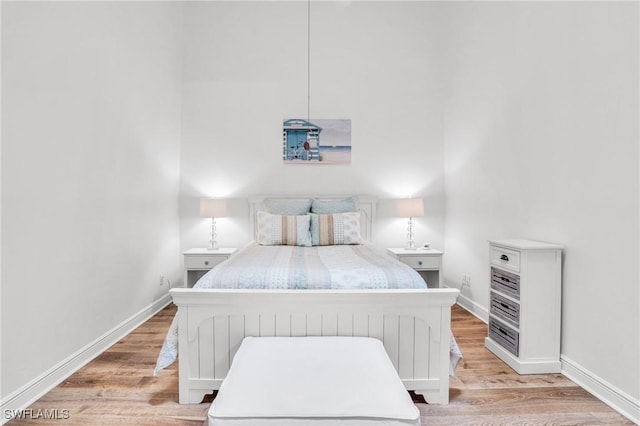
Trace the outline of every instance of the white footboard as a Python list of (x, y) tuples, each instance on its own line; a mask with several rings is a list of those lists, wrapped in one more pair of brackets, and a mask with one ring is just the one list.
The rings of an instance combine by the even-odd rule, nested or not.
[(219, 388), (228, 371), (232, 360), (244, 336), (362, 336), (378, 338), (382, 341), (406, 388), (424, 396), (427, 402), (446, 404), (449, 400), (450, 309), (459, 292), (455, 289), (351, 291), (271, 290), (171, 289), (174, 303), (178, 306), (179, 356), (179, 403), (200, 403), (205, 395)]

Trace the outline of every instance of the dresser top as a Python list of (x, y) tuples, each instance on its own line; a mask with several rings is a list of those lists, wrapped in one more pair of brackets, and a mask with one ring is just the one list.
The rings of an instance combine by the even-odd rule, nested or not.
[(523, 250), (561, 250), (564, 248), (560, 245), (551, 243), (524, 239), (505, 239), (503, 240), (489, 240), (490, 244), (509, 248), (513, 248)]

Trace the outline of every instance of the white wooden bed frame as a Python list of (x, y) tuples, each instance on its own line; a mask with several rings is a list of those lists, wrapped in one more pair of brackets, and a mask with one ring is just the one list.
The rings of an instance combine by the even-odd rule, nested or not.
[[(179, 354), (179, 403), (200, 403), (205, 395), (219, 388), (228, 371), (232, 360), (243, 338), (247, 336), (352, 336), (376, 337), (382, 341), (406, 388), (424, 396), (426, 402), (444, 404), (449, 402), (449, 366), (451, 306), (455, 303), (459, 291), (454, 289), (395, 290), (246, 290), (175, 288), (169, 292), (178, 308)], [(370, 239), (376, 204), (375, 197), (359, 197), (360, 209), (363, 213), (363, 237)], [(255, 197), (250, 199), (250, 222), (253, 226), (254, 216), (264, 199), (274, 197)], [(277, 198), (303, 198), (278, 196)]]

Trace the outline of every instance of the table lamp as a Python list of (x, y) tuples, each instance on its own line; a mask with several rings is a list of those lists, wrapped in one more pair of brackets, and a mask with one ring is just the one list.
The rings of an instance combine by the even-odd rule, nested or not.
[(414, 224), (413, 217), (420, 217), (424, 216), (423, 198), (410, 198), (408, 199), (401, 199), (397, 200), (397, 217), (404, 217), (408, 218), (407, 237), (407, 242), (406, 249), (411, 250), (415, 250), (414, 234), (413, 229)]
[(211, 218), (210, 240), (209, 241), (208, 250), (217, 250), (218, 248), (216, 238), (217, 237), (216, 230), (216, 218), (225, 217), (227, 214), (227, 204), (225, 199), (207, 199), (200, 199), (200, 216), (202, 217)]

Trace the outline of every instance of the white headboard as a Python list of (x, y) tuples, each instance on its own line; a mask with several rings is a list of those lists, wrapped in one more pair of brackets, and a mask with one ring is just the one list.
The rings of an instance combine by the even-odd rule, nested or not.
[[(250, 215), (249, 222), (251, 229), (251, 235), (255, 236), (256, 213), (264, 209), (264, 201), (268, 199), (285, 200), (304, 199), (338, 200), (350, 197), (350, 195), (321, 195), (256, 195), (248, 198)], [(361, 235), (366, 241), (371, 241), (373, 236), (373, 226), (376, 217), (377, 201), (377, 197), (368, 195), (356, 195), (358, 202), (358, 209), (361, 214)]]

